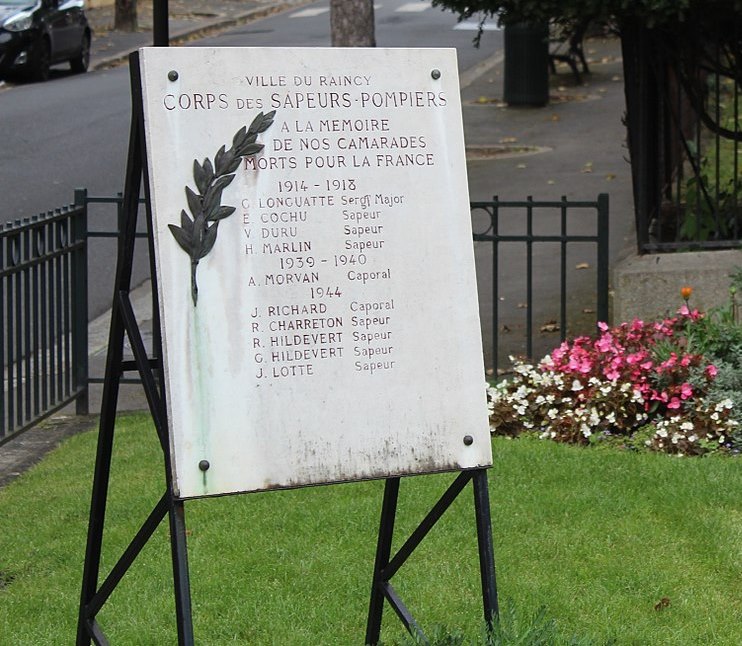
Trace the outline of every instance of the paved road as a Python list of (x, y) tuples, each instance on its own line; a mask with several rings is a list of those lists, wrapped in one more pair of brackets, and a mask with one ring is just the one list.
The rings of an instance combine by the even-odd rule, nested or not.
[[(115, 195), (123, 186), (130, 114), (128, 71), (124, 66), (78, 76), (59, 70), (48, 83), (20, 85), (0, 91), (0, 128), (4, 153), (0, 158), (0, 222), (29, 216), (71, 202), (74, 188), (86, 187), (91, 195)], [(461, 70), (468, 69), (490, 56), (500, 47), (501, 35), (498, 31), (487, 32), (481, 48), (472, 47), (473, 30), (460, 26), (452, 14), (442, 12), (421, 1), (385, 0), (375, 12), (378, 46), (456, 47), (459, 52)], [(330, 44), (329, 4), (326, 0), (229, 30), (192, 44), (214, 46), (326, 46)], [(90, 291), (91, 317), (97, 316), (109, 306), (115, 252), (113, 242), (97, 240), (92, 244), (90, 260)], [(97, 212), (92, 228), (111, 229), (115, 222), (114, 211)], [(135, 277), (135, 282), (144, 278), (146, 267), (143, 248)]]

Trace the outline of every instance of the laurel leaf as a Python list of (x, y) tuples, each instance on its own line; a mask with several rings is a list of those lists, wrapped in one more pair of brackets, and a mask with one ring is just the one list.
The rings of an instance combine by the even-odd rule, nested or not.
[(210, 180), (207, 178), (207, 174), (205, 170), (198, 160), (194, 159), (193, 164), (193, 176), (197, 187), (200, 193), (204, 192), (208, 186)]
[(217, 176), (219, 176), (227, 172), (232, 172), (227, 170), (228, 165), (233, 161), (234, 155), (231, 148), (228, 154), (224, 145), (223, 145), (215, 155), (215, 172)]
[(254, 134), (261, 133), (268, 129), (273, 122), (273, 118), (275, 114), (275, 110), (267, 114), (260, 113), (255, 117), (249, 128), (249, 132)]
[(247, 132), (247, 127), (243, 126), (233, 137), (233, 149), (239, 149), (243, 145), (248, 135)]
[(212, 220), (220, 205), (222, 193), (225, 187), (229, 185), (233, 180), (235, 175), (231, 174), (219, 178), (211, 185), (207, 191), (203, 201), (203, 211), (207, 219)]
[(205, 257), (212, 249), (215, 243), (217, 234), (218, 224), (216, 221), (215, 223), (208, 227), (205, 232), (204, 235), (201, 248), (197, 256), (199, 260)]
[(195, 217), (201, 212), (202, 208), (202, 198), (193, 191), (190, 187), (186, 186), (185, 189), (188, 204), (191, 214)]
[(180, 247), (190, 255), (192, 255), (193, 246), (191, 236), (181, 228), (173, 224), (169, 224), (168, 227)]
[(181, 210), (181, 227), (191, 238), (193, 234), (193, 227), (194, 223), (189, 217), (185, 210)]
[(254, 155), (261, 151), (265, 146), (262, 144), (256, 143), (247, 143), (244, 148), (239, 151), (241, 157), (249, 156)]
[(231, 215), (236, 211), (235, 207), (227, 206), (219, 206), (214, 213), (208, 216), (208, 220), (215, 221), (221, 220)]
[(274, 110), (264, 115), (263, 121), (259, 130), (260, 133), (264, 132), (273, 124), (276, 111)]
[(231, 173), (235, 172), (238, 168), (241, 162), (242, 158), (238, 156), (233, 158), (228, 165), (224, 168), (224, 173)]

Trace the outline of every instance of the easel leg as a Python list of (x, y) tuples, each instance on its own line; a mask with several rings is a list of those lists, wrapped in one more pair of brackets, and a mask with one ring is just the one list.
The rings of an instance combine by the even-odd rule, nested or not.
[(105, 390), (110, 392), (104, 395), (103, 401), (108, 403), (101, 412), (100, 426), (92, 492), (84, 570), (83, 575), (76, 642), (77, 646), (87, 646), (90, 642), (87, 608), (97, 591), (105, 518), (113, 445), (116, 405), (120, 375), (115, 374), (115, 365), (120, 365), (120, 356), (117, 362), (115, 357), (111, 360), (111, 354), (121, 355), (123, 348), (123, 327), (114, 315), (110, 334), (109, 361)]
[(190, 589), (187, 556), (185, 513), (183, 501), (171, 499), (169, 514), (171, 541), (171, 550), (175, 590), (176, 614), (178, 633), (178, 646), (192, 646), (194, 642)]
[(477, 532), (484, 613), (484, 617), (490, 629), (499, 613), (496, 582), (493, 539), (492, 532), (488, 490), (487, 471), (483, 469), (478, 469), (473, 477), (474, 498)]
[(131, 126), (124, 201), (125, 226), (119, 237), (117, 263), (105, 375), (93, 487), (78, 623), (77, 646), (90, 644), (90, 634), (88, 627), (87, 607), (97, 590), (113, 444), (125, 333), (125, 329), (116, 295), (121, 291), (129, 291), (131, 279), (139, 194), (141, 184), (142, 168), (140, 140), (140, 120), (133, 115)]
[(386, 479), (383, 501), (375, 561), (365, 643), (370, 646), (378, 643), (380, 636), (384, 599), (382, 572), (389, 563), (391, 552), (400, 481), (400, 477)]

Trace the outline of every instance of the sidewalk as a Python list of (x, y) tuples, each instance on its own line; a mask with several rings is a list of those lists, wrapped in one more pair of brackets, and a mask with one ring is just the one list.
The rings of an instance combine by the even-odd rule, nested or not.
[[(586, 76), (582, 85), (577, 87), (567, 67), (558, 67), (556, 76), (551, 77), (550, 105), (542, 108), (510, 108), (502, 103), (503, 56), (499, 53), (460, 75), (466, 145), (486, 147), (492, 154), (469, 158), (468, 169), (470, 200), (490, 200), (494, 194), (505, 200), (522, 200), (531, 195), (537, 200), (557, 200), (564, 196), (572, 200), (594, 200), (601, 191), (610, 193), (611, 265), (634, 244), (631, 175), (625, 143), (623, 79), (619, 40), (595, 37), (584, 44), (592, 74)], [(170, 0), (170, 34), (172, 43), (188, 41), (222, 28), (307, 4), (307, 0)], [(100, 405), (101, 386), (91, 387), (90, 418), (81, 420), (71, 415), (59, 415), (0, 448), (0, 486), (22, 471), (69, 434), (95, 425)], [(151, 44), (151, 0), (139, 0), (139, 33), (112, 32), (113, 7), (87, 10), (94, 32), (90, 67), (98, 69), (125, 61), (130, 51)], [(107, 350), (108, 316), (104, 316), (90, 323), (90, 374), (102, 378)], [(151, 293), (147, 282), (132, 293), (133, 305), (145, 334), (151, 329)], [(140, 386), (122, 385), (118, 410), (144, 410), (147, 405)], [(581, 308), (579, 289), (569, 297), (569, 308)], [(573, 264), (569, 278), (578, 284), (582, 276)], [(515, 315), (517, 303), (508, 296), (508, 304)], [(529, 150), (529, 154), (512, 154), (518, 148)], [(557, 334), (544, 340), (556, 344)]]
[[(170, 44), (175, 45), (199, 38), (216, 31), (263, 18), (278, 12), (307, 5), (312, 0), (168, 0)], [(91, 46), (91, 69), (99, 69), (125, 62), (129, 54), (140, 47), (153, 45), (152, 0), (137, 0), (138, 32), (114, 31), (114, 5), (85, 9), (93, 32), (93, 40)]]

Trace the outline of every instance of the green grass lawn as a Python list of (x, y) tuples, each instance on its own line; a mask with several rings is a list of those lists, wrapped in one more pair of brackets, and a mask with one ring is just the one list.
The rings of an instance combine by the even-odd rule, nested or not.
[[(544, 606), (562, 634), (621, 644), (742, 644), (742, 462), (737, 458), (692, 459), (565, 446), (541, 441), (495, 439), (490, 486), (499, 593), (526, 617)], [(383, 482), (368, 482), (186, 502), (196, 642), (200, 644), (362, 644)], [(0, 645), (73, 644), (84, 550), (96, 437), (95, 431), (74, 437), (0, 493)], [(472, 496), (467, 488), (393, 582), (424, 628), (443, 625), (475, 635), (481, 632), (481, 607)], [(113, 644), (155, 645), (176, 643), (167, 527), (164, 522), (98, 617)], [(162, 470), (154, 433), (147, 415), (123, 417), (118, 425), (103, 568), (111, 566), (162, 492)], [(405, 478), (400, 491), (399, 540), (404, 539), (452, 479), (452, 475)], [(402, 640), (404, 633), (396, 617), (387, 612), (381, 634), (386, 644)]]

